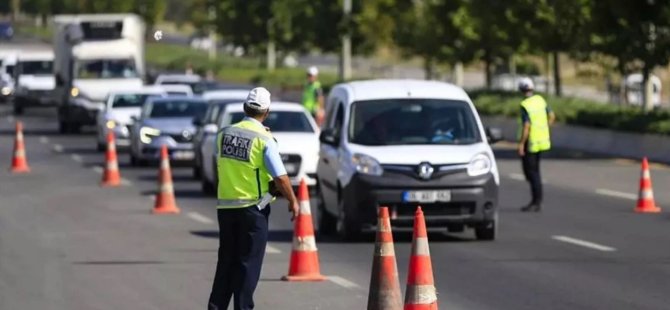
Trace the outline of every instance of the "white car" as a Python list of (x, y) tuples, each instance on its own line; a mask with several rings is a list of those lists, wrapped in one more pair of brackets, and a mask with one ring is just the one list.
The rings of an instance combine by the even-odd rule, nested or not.
[(317, 167), (319, 198), (319, 230), (324, 233), (336, 232), (345, 239), (356, 237), (361, 231), (376, 224), (378, 206), (388, 206), (392, 225), (412, 227), (416, 206), (422, 206), (427, 225), (445, 228), (452, 232), (461, 232), (466, 227), (474, 228), (476, 237), (482, 240), (494, 240), (497, 232), (499, 174), (490, 144), (502, 138), (497, 130), (485, 130), (472, 102), (463, 89), (448, 83), (417, 80), (372, 80), (340, 84), (333, 87), (327, 100), (326, 123), (321, 133), (320, 159)]
[(199, 94), (203, 92), (205, 87), (203, 78), (199, 75), (195, 74), (161, 74), (155, 79), (154, 84), (157, 85), (166, 85), (175, 84), (188, 85), (192, 90), (193, 94)]
[(144, 88), (132, 91), (123, 91), (110, 93), (105, 103), (105, 107), (98, 113), (96, 125), (97, 133), (97, 147), (98, 151), (104, 151), (107, 146), (107, 141), (106, 137), (109, 130), (113, 130), (115, 135), (115, 141), (117, 146), (126, 147), (130, 145), (130, 131), (133, 122), (132, 120), (133, 116), (139, 117), (143, 105), (148, 99), (160, 97), (167, 97), (168, 95), (163, 89), (156, 87), (144, 87)]
[(17, 62), (17, 58), (16, 51), (3, 51), (0, 55), (0, 102), (6, 102), (10, 101), (10, 99), (14, 92), (14, 79), (13, 74), (15, 66)]
[[(263, 124), (271, 129), (271, 133), (278, 143), (279, 151), (293, 186), (298, 186), (301, 179), (305, 179), (307, 185), (313, 187), (316, 183), (316, 169), (318, 160), (319, 144), (318, 138), (319, 134), (319, 129), (315, 121), (302, 105), (296, 103), (280, 102), (273, 102), (270, 109), (270, 114)], [(203, 191), (210, 194), (215, 192), (217, 182), (216, 161), (216, 135), (209, 135), (203, 143), (202, 183)], [(220, 128), (234, 124), (244, 119), (243, 103), (229, 104), (216, 122), (219, 129)]]
[(192, 88), (188, 85), (184, 84), (163, 84), (158, 86), (156, 86), (162, 88), (168, 95), (173, 96), (182, 96), (191, 97), (193, 96), (193, 92)]

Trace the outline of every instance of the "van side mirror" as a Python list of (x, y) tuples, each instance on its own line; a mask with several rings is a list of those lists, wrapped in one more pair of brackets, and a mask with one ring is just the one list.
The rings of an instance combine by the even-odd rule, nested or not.
[(194, 117), (192, 121), (192, 124), (197, 127), (199, 127), (203, 126), (203, 122), (201, 118), (199, 117)]
[(217, 134), (218, 132), (218, 126), (215, 124), (206, 124), (208, 125), (204, 125), (203, 130), (205, 133), (210, 134)]
[(319, 137), (320, 142), (325, 144), (334, 146), (337, 145), (338, 140), (339, 140), (335, 133), (335, 130), (332, 128), (326, 128), (328, 129), (323, 129), (320, 134)]
[(139, 121), (139, 116), (134, 115), (130, 117), (132, 121), (136, 122)]
[(494, 144), (504, 139), (501, 128), (487, 127), (486, 130), (486, 134), (489, 144)]

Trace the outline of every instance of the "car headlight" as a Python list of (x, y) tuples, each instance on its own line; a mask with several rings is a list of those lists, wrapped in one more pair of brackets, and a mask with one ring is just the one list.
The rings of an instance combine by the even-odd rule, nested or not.
[(155, 137), (160, 135), (160, 130), (155, 128), (149, 127), (142, 127), (140, 130), (140, 141), (146, 144), (147, 144), (151, 143), (152, 139), (151, 137)]
[(70, 91), (70, 95), (74, 98), (78, 97), (81, 93), (79, 88), (75, 87), (72, 87)]
[(11, 94), (12, 93), (12, 89), (10, 87), (6, 86), (0, 89), (0, 93), (5, 96), (7, 96)]
[(382, 175), (383, 169), (377, 160), (370, 156), (362, 154), (354, 154), (351, 160), (356, 169), (359, 173), (378, 176)]
[(117, 125), (116, 121), (109, 119), (111, 120), (107, 120), (106, 125), (107, 128), (110, 129), (114, 129)]
[(485, 154), (479, 154), (474, 156), (470, 162), (467, 167), (467, 172), (469, 176), (478, 176), (486, 174), (490, 172), (492, 167), (492, 163), (490, 157)]

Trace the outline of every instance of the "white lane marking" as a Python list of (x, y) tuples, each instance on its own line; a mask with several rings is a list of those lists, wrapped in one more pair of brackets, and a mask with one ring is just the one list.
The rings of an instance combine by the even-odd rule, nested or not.
[(207, 217), (197, 212), (190, 212), (186, 215), (190, 218), (201, 223), (206, 224), (212, 224), (215, 222), (214, 221)]
[(81, 163), (83, 160), (81, 156), (77, 154), (72, 154), (70, 158), (76, 162)]
[(39, 143), (46, 144), (49, 142), (49, 138), (45, 136), (40, 136), (39, 141), (41, 142)]
[(611, 252), (616, 251), (616, 249), (608, 246), (595, 243), (566, 236), (554, 235), (556, 236), (552, 236), (552, 239), (563, 242), (588, 248), (605, 252)]
[(123, 178), (121, 178), (121, 184), (127, 186), (129, 186), (133, 184), (133, 182), (127, 179)]
[(605, 189), (597, 189), (595, 192), (598, 194), (608, 196), (627, 199), (630, 200), (637, 200), (638, 198), (636, 194), (617, 191)]
[(55, 144), (53, 147), (53, 149), (54, 151), (59, 153), (63, 152), (63, 146), (59, 144)]
[(92, 171), (93, 170), (97, 173), (103, 173), (103, 168), (99, 166), (94, 166), (96, 167), (92, 167)]
[(352, 289), (359, 288), (361, 287), (357, 284), (351, 281), (339, 276), (329, 276), (326, 278), (332, 282), (345, 288)]
[(280, 254), (281, 252), (282, 251), (268, 244), (266, 246), (266, 253), (269, 254)]
[(521, 181), (525, 181), (525, 176), (521, 174), (516, 173), (512, 173), (508, 175), (509, 178), (515, 180)]

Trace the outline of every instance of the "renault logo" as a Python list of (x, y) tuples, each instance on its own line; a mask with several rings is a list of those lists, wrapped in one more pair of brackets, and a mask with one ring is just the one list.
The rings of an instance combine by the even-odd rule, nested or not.
[(419, 177), (425, 180), (426, 180), (430, 179), (434, 171), (434, 169), (429, 163), (425, 162), (418, 165), (417, 169), (417, 173)]
[(188, 140), (189, 139), (190, 139), (192, 135), (190, 131), (186, 130), (185, 129), (182, 133), (182, 137)]

